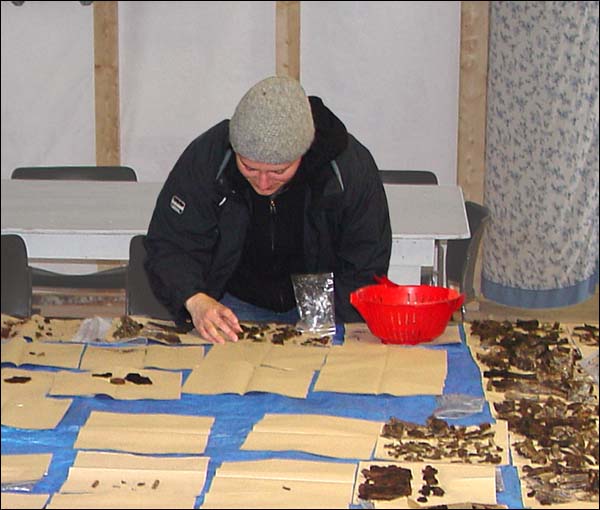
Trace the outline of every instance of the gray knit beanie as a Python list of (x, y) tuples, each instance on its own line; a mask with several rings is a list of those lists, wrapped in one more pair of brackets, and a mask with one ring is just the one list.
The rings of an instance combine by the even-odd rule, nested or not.
[(294, 161), (305, 153), (313, 142), (315, 132), (310, 103), (303, 89), (297, 80), (285, 77), (269, 77), (254, 85), (241, 99), (229, 124), (230, 141), (234, 151), (240, 155), (253, 161), (271, 164), (280, 164)]

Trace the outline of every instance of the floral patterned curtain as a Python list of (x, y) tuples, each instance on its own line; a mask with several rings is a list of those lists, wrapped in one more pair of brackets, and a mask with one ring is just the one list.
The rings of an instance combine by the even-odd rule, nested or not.
[(491, 3), (490, 18), (485, 195), (484, 200), (492, 212), (483, 249), (482, 293), (487, 298), (505, 305), (526, 308), (563, 307), (581, 302), (594, 293), (598, 278), (599, 178), (599, 57), (598, 40), (599, 1), (495, 1)]

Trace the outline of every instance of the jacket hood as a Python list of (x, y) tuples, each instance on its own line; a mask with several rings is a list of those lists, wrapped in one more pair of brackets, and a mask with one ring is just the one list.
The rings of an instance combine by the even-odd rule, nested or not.
[(346, 127), (342, 122), (323, 102), (318, 96), (310, 96), (309, 99), (312, 111), (315, 128), (315, 138), (311, 146), (303, 158), (308, 167), (319, 166), (336, 158), (339, 154), (345, 150), (348, 144), (348, 135)]

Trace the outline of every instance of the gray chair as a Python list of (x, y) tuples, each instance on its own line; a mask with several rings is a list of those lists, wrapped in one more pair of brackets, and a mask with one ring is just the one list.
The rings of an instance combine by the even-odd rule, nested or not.
[(46, 167), (40, 166), (38, 167), (21, 167), (14, 169), (11, 175), (11, 179), (46, 180), (81, 180), (104, 181), (128, 181), (133, 182), (137, 181), (137, 176), (135, 172), (131, 167), (123, 166), (52, 166)]
[(1, 237), (1, 312), (16, 317), (27, 317), (31, 316), (32, 297), (32, 286), (31, 273), (28, 263), (28, 258), (27, 249), (24, 241), (19, 235), (9, 234), (3, 234)]
[[(12, 171), (11, 179), (40, 180), (78, 180), (101, 181), (122, 181), (137, 182), (137, 175), (131, 167), (125, 166), (40, 166), (38, 167), (19, 167)], [(85, 288), (104, 289), (124, 289), (126, 266), (118, 267), (86, 274), (66, 274), (35, 267), (31, 267), (33, 287), (52, 288), (68, 288), (81, 289)]]
[(413, 185), (417, 184), (430, 185), (438, 185), (438, 180), (436, 174), (430, 171), (418, 170), (379, 170), (382, 181), (385, 184), (398, 184)]
[(157, 319), (172, 320), (172, 316), (165, 306), (156, 298), (150, 286), (144, 266), (146, 255), (144, 244), (145, 235), (136, 235), (131, 239), (130, 244), (129, 261), (126, 274), (126, 311), (127, 315), (137, 315), (151, 317)]
[[(463, 321), (465, 314), (465, 304), (477, 298), (474, 285), (476, 264), (485, 229), (490, 219), (490, 212), (488, 208), (480, 204), (470, 201), (465, 201), (465, 206), (471, 237), (467, 239), (455, 239), (447, 241), (446, 262), (446, 274), (448, 283), (457, 286), (460, 292), (465, 294), (465, 299), (461, 310)], [(432, 280), (432, 273), (423, 275), (422, 283), (431, 284)]]

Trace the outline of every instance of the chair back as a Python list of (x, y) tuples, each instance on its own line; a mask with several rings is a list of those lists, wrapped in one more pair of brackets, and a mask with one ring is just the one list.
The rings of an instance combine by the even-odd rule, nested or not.
[(438, 185), (438, 180), (436, 174), (430, 171), (418, 170), (379, 170), (382, 182), (386, 184), (427, 185)]
[(477, 258), (486, 226), (490, 218), (490, 212), (488, 208), (475, 202), (466, 201), (465, 206), (471, 235), (470, 239), (448, 240), (446, 259), (446, 272), (448, 280), (459, 284), (460, 291), (464, 293), (467, 301), (475, 297), (474, 281)]
[(129, 315), (137, 315), (151, 317), (157, 319), (172, 320), (172, 316), (165, 306), (156, 298), (150, 286), (144, 266), (144, 262), (146, 258), (146, 252), (144, 244), (145, 235), (137, 235), (132, 238), (130, 242), (129, 263), (127, 267), (126, 280), (126, 313)]
[[(137, 175), (131, 167), (123, 166), (39, 166), (35, 167), (20, 167), (13, 170), (11, 179), (30, 180), (71, 180), (94, 181), (122, 181), (137, 182)], [(31, 270), (32, 274), (32, 283), (34, 287), (65, 288), (79, 288), (123, 289), (125, 285), (125, 265), (114, 268), (83, 275), (71, 275), (40, 268), (33, 266)]]
[(9, 234), (3, 234), (1, 237), (1, 312), (16, 317), (28, 317), (31, 315), (32, 297), (32, 290), (31, 273), (28, 263), (28, 255), (26, 246), (24, 241), (19, 235)]
[(133, 182), (137, 181), (137, 176), (133, 168), (126, 166), (49, 166), (47, 167), (40, 166), (36, 167), (19, 167), (12, 171), (11, 179), (48, 180), (82, 180), (105, 181), (129, 181)]

